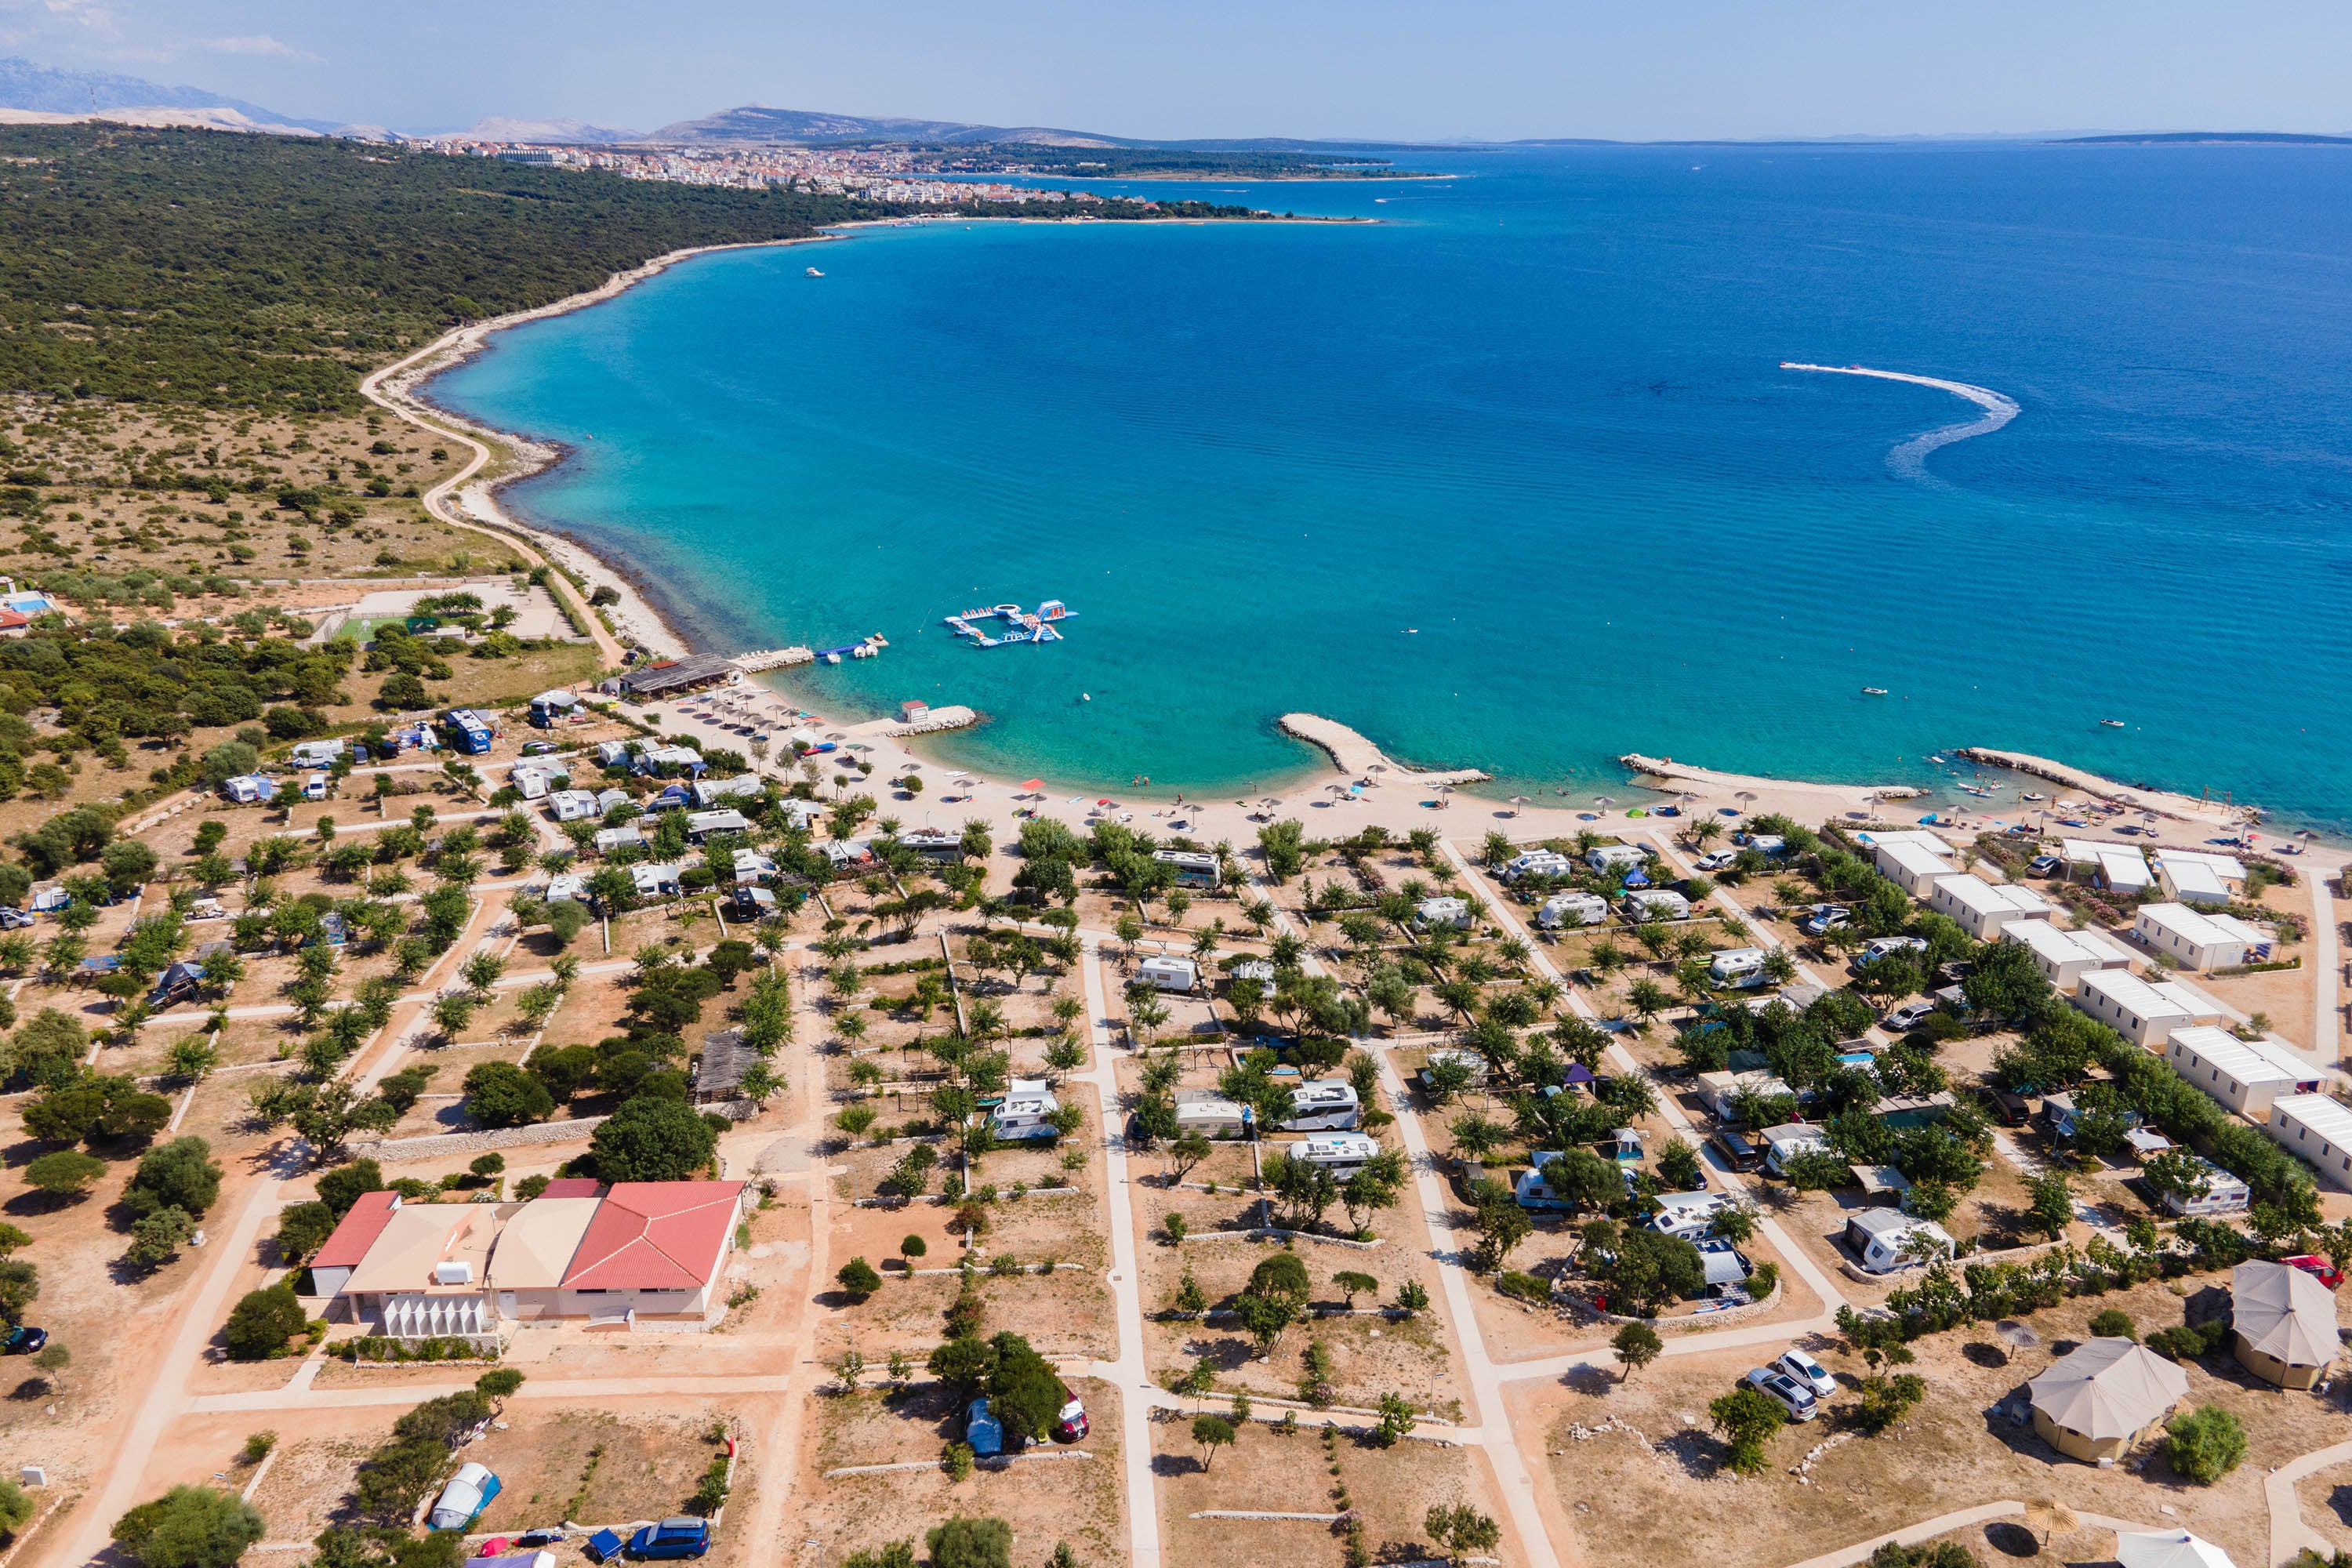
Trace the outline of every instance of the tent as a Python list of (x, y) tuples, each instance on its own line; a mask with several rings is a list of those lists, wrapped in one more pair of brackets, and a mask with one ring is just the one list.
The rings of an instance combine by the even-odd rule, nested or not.
[(2118, 1532), (2116, 1557), (2123, 1568), (2236, 1568), (2229, 1555), (2220, 1548), (2182, 1529), (2157, 1531)]
[(2095, 1338), (2057, 1361), (2028, 1384), (2037, 1431), (2062, 1452), (2077, 1458), (2115, 1458), (2141, 1431), (2165, 1416), (2189, 1393), (2186, 1374), (2177, 1363), (2129, 1341), (2117, 1338)]
[(2334, 1359), (2339, 1348), (2336, 1301), (2332, 1292), (2316, 1279), (2296, 1268), (2277, 1263), (2253, 1262), (2239, 1265), (2232, 1272), (2231, 1292), (2235, 1328), (2247, 1349), (2290, 1367), (2323, 1368)]

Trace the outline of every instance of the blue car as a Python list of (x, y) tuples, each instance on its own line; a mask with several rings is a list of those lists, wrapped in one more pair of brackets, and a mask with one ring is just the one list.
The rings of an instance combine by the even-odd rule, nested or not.
[(708, 1520), (680, 1515), (638, 1530), (629, 1541), (628, 1552), (633, 1557), (645, 1560), (662, 1559), (699, 1558), (709, 1550), (709, 1525)]

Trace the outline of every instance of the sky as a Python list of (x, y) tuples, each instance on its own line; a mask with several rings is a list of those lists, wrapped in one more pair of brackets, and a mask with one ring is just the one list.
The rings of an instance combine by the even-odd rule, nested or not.
[(209, 89), (295, 116), (418, 131), (462, 128), (481, 117), (568, 118), (642, 131), (740, 104), (1087, 130), (1142, 138), (1292, 135), (1424, 140), (1592, 137), (1631, 140), (2186, 129), (2352, 132), (2341, 63), (2352, 55), (2352, 8), (2336, 0), (1985, 0), (1938, 6), (1883, 0), (0, 0), (0, 50), (66, 68), (104, 69)]

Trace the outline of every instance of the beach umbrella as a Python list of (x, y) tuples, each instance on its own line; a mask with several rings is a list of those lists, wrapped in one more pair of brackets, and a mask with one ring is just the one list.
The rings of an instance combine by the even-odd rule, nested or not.
[(1594, 797), (1592, 803), (1597, 809), (1603, 812), (1616, 804), (1615, 798), (1604, 795)]
[(1996, 1324), (1995, 1333), (2005, 1343), (2015, 1349), (2032, 1348), (2041, 1342), (2038, 1333), (2023, 1322), (2013, 1320), (2002, 1320)]
[(2040, 1535), (2042, 1544), (2046, 1545), (2053, 1535), (2059, 1531), (2071, 1531), (2080, 1527), (2080, 1521), (2071, 1508), (2053, 1497), (2030, 1501), (2026, 1506), (2025, 1516), (2028, 1528)]
[(1735, 797), (1742, 802), (1752, 803), (1759, 798), (1755, 792), (1745, 790), (1736, 792)]
[(1034, 791), (1042, 789), (1044, 781), (1040, 778), (1034, 778), (1024, 783), (1021, 787), (1024, 790)]
[(2152, 1531), (2117, 1531), (2116, 1557), (2122, 1568), (2236, 1568), (2224, 1550), (2180, 1528)]
[(1530, 797), (1521, 795), (1510, 796), (1515, 816), (1522, 815), (1524, 805), (1529, 803)]

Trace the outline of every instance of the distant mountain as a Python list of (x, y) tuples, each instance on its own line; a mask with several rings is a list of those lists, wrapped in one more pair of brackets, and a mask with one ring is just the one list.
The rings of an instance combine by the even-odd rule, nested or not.
[(562, 118), (539, 120), (491, 116), (479, 121), (465, 132), (449, 133), (436, 140), (466, 139), (485, 141), (593, 144), (629, 142), (644, 140), (643, 133), (629, 130), (598, 126), (579, 120)]
[(2322, 134), (2257, 132), (2191, 132), (2123, 133), (2076, 136), (2065, 139), (2065, 144), (2257, 143), (2352, 145), (2352, 137)]
[(0, 58), (0, 108), (82, 117), (101, 111), (129, 108), (230, 110), (257, 126), (294, 126), (322, 132), (338, 129), (336, 122), (294, 119), (246, 101), (187, 86), (165, 86), (137, 78), (100, 72), (71, 71), (43, 66), (22, 58)]
[(953, 143), (1023, 142), (1027, 144), (1109, 148), (1141, 144), (1096, 133), (1037, 127), (1013, 128), (904, 118), (856, 116), (748, 105), (662, 127), (646, 140), (668, 142), (798, 143), (856, 141), (896, 141)]

